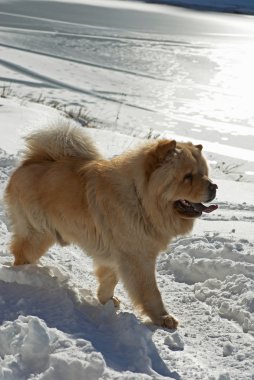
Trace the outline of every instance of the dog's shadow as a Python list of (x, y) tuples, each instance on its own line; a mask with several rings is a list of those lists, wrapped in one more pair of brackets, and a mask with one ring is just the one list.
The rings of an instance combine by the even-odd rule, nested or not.
[(160, 356), (152, 338), (152, 331), (140, 322), (133, 314), (121, 312), (116, 313), (112, 303), (102, 306), (87, 292), (87, 296), (81, 299), (74, 288), (65, 283), (60, 283), (56, 277), (52, 277), (47, 268), (28, 265), (20, 267), (12, 267), (4, 266), (0, 267), (0, 299), (3, 307), (0, 307), (0, 323), (16, 320), (21, 315), (30, 315), (35, 316), (45, 321), (48, 327), (57, 329), (76, 338), (84, 339), (90, 342), (95, 349), (102, 354), (107, 366), (117, 371), (131, 371), (137, 373), (155, 374), (176, 379), (181, 379), (177, 372), (171, 372)]

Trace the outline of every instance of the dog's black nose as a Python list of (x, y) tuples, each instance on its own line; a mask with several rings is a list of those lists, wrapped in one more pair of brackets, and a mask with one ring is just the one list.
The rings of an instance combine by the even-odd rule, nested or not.
[(216, 196), (216, 191), (218, 188), (219, 187), (215, 184), (211, 182), (210, 182), (208, 186), (208, 190), (209, 198), (207, 201), (207, 202), (211, 202)]
[(211, 183), (209, 183), (209, 188), (208, 186), (209, 190), (209, 191), (214, 192), (218, 189), (218, 188), (217, 184)]

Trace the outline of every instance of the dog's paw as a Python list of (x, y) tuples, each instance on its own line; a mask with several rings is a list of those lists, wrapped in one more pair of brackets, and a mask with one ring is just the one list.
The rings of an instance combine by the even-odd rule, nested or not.
[(162, 317), (161, 318), (161, 326), (164, 327), (168, 328), (169, 329), (176, 329), (179, 323), (177, 319), (176, 319), (172, 316), (169, 314), (167, 315), (166, 315)]
[(113, 302), (115, 308), (118, 309), (120, 308), (120, 304), (121, 302), (117, 297), (113, 296), (112, 295), (111, 299)]

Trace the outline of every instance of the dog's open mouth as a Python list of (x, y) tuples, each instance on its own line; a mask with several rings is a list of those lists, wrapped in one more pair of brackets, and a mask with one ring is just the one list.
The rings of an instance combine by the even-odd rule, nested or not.
[(214, 205), (214, 204), (207, 206), (201, 203), (193, 203), (186, 200), (179, 200), (174, 203), (174, 207), (183, 217), (190, 218), (196, 218), (202, 215), (203, 212), (207, 213), (211, 213), (212, 212), (218, 208), (218, 205)]

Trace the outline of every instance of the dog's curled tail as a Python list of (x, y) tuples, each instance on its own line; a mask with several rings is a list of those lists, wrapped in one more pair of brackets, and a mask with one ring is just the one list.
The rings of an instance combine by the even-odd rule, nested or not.
[(89, 136), (87, 136), (82, 127), (77, 126), (75, 122), (60, 117), (56, 122), (53, 123), (45, 129), (41, 129), (33, 132), (25, 137), (26, 150), (23, 153), (23, 162), (26, 163), (36, 162), (44, 160), (51, 161), (56, 161), (63, 157), (69, 156), (70, 157), (78, 157), (83, 158), (89, 161), (90, 160), (100, 159), (102, 157), (91, 140)]

